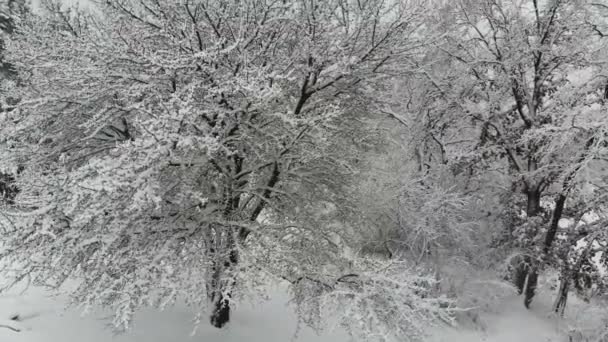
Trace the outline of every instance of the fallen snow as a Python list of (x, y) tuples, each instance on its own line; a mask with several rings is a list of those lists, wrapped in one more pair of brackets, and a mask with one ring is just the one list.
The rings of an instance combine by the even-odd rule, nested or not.
[[(277, 288), (272, 300), (256, 305), (243, 305), (236, 310), (231, 325), (226, 329), (216, 329), (203, 322), (195, 335), (191, 337), (193, 312), (184, 306), (177, 306), (161, 312), (151, 309), (141, 310), (129, 332), (118, 335), (113, 334), (102, 314), (94, 313), (83, 317), (74, 309), (65, 310), (62, 299), (40, 289), (31, 289), (24, 294), (14, 293), (0, 296), (0, 323), (5, 322), (18, 325), (24, 331), (16, 332), (5, 328), (0, 330), (0, 342), (148, 342), (189, 342), (194, 341), (217, 342), (344, 342), (349, 341), (347, 334), (339, 329), (318, 335), (309, 328), (303, 327), (296, 333), (297, 322), (295, 315), (287, 304), (288, 298), (286, 292)], [(524, 310), (521, 297), (510, 296), (501, 307), (500, 314), (485, 314), (481, 319), (485, 328), (480, 330), (444, 328), (435, 332), (428, 342), (474, 342), (478, 341), (497, 342), (549, 342), (568, 341), (559, 335), (558, 321), (547, 317), (547, 307), (539, 306), (532, 310)], [(9, 321), (9, 317), (18, 313), (23, 318), (22, 322)]]
[(485, 314), (481, 319), (483, 327), (477, 330), (465, 329), (456, 330), (452, 329), (446, 329), (436, 334), (429, 342), (475, 342), (479, 341), (492, 342), (558, 342), (567, 341), (567, 338), (562, 335), (560, 327), (560, 323), (557, 319), (549, 317), (546, 308), (533, 308), (530, 310), (525, 309), (523, 305), (523, 298), (519, 296), (510, 296), (503, 305), (499, 314)]
[(82, 317), (78, 310), (74, 309), (65, 310), (64, 301), (60, 298), (51, 296), (45, 291), (38, 289), (31, 289), (23, 295), (15, 294), (0, 296), (0, 318), (7, 322), (11, 316), (18, 312), (24, 318), (22, 322), (16, 322), (26, 330), (19, 332), (0, 328), (0, 341), (15, 342), (148, 342), (189, 342), (193, 341), (222, 342), (289, 342), (337, 342), (348, 341), (348, 335), (342, 331), (328, 332), (319, 337), (312, 329), (304, 327), (297, 332), (297, 320), (287, 304), (288, 299), (285, 293), (278, 292), (274, 299), (256, 306), (244, 304), (235, 311), (231, 325), (226, 329), (215, 329), (203, 321), (192, 337), (194, 312), (185, 306), (178, 306), (161, 311), (150, 309), (140, 310), (131, 328), (127, 333), (116, 335), (108, 325), (108, 321), (101, 313), (93, 313)]

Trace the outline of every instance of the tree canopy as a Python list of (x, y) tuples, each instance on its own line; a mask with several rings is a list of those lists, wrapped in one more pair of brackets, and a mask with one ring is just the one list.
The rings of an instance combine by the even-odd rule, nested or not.
[[(30, 13), (25, 6), (9, 0), (7, 15), (0, 15), (0, 27), (6, 32), (1, 61), (11, 73), (3, 73), (1, 141), (3, 205), (0, 220), (4, 229), (0, 254), (6, 275), (69, 292), (77, 304), (111, 306), (115, 311), (114, 326), (127, 329), (137, 308), (152, 304), (162, 307), (184, 298), (220, 329), (229, 321), (232, 307), (245, 297), (256, 297), (270, 278), (289, 282), (301, 321), (318, 328), (335, 318), (363, 340), (421, 340), (429, 324), (450, 324), (465, 304), (460, 297), (468, 274), (481, 270), (499, 273), (509, 258), (512, 281), (528, 306), (532, 304), (538, 276), (555, 269), (562, 280), (555, 309), (563, 309), (570, 284), (604, 283), (592, 259), (605, 252), (607, 127), (606, 22), (607, 4), (577, 0), (477, 0), (450, 2), (406, 0), (105, 0), (97, 3), (94, 11), (72, 8), (47, 0), (39, 13)], [(581, 220), (592, 213), (594, 220)]]

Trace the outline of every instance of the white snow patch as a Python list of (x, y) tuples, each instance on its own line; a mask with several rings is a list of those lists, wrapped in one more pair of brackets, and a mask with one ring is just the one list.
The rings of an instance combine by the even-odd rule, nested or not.
[[(75, 310), (63, 310), (64, 300), (59, 297), (54, 297), (40, 289), (33, 288), (24, 294), (7, 294), (0, 296), (0, 317), (5, 320), (18, 313), (23, 320), (11, 324), (18, 324), (21, 331), (17, 332), (7, 329), (0, 329), (0, 341), (21, 342), (51, 342), (55, 341), (68, 342), (189, 342), (198, 341), (221, 342), (344, 342), (350, 341), (347, 334), (339, 329), (318, 335), (309, 328), (303, 326), (296, 336), (296, 316), (286, 304), (289, 299), (283, 287), (274, 287), (272, 299), (259, 305), (242, 305), (235, 310), (233, 320), (228, 328), (220, 330), (211, 327), (203, 321), (196, 334), (191, 337), (193, 312), (183, 306), (177, 306), (161, 312), (151, 309), (144, 309), (139, 312), (131, 330), (124, 334), (114, 335), (108, 326), (104, 316), (99, 312), (83, 317)], [(559, 332), (554, 322), (543, 315), (543, 309), (533, 310), (526, 310), (521, 303), (522, 297), (509, 296), (504, 304), (500, 306), (500, 313), (485, 313), (481, 319), (486, 328), (482, 331), (448, 328), (439, 329), (431, 332), (432, 336), (426, 341), (433, 342), (473, 342), (477, 341), (498, 342), (527, 341), (559, 341)]]
[(574, 219), (568, 218), (561, 218), (558, 222), (558, 226), (560, 229), (564, 229), (569, 227), (573, 225), (574, 223)]
[[(287, 304), (288, 296), (283, 290), (276, 290), (272, 300), (258, 305), (241, 304), (234, 312), (232, 321), (226, 329), (217, 329), (210, 326), (204, 317), (195, 335), (191, 336), (194, 327), (193, 322), (194, 313), (188, 308), (180, 305), (161, 311), (152, 308), (139, 310), (131, 329), (123, 334), (114, 334), (108, 323), (108, 315), (98, 311), (83, 317), (77, 309), (64, 309), (65, 300), (59, 297), (54, 297), (44, 290), (32, 288), (22, 295), (14, 294), (0, 295), (0, 323), (5, 322), (19, 326), (21, 331), (17, 332), (6, 328), (0, 328), (0, 341), (15, 342), (150, 342), (197, 342), (201, 341), (216, 342), (343, 342), (349, 341), (348, 335), (341, 330), (330, 331), (318, 336), (311, 328), (303, 327), (298, 331), (296, 316)], [(18, 313), (23, 321), (15, 322), (9, 318)]]
[(520, 296), (510, 296), (501, 306), (501, 312), (496, 314), (492, 313), (485, 313), (481, 319), (485, 328), (479, 331), (447, 329), (444, 331), (435, 335), (429, 342), (475, 342), (480, 341), (491, 342), (542, 341), (566, 341), (562, 335), (557, 321), (547, 318), (543, 308), (539, 308), (535, 310), (527, 310), (523, 304), (523, 298)]

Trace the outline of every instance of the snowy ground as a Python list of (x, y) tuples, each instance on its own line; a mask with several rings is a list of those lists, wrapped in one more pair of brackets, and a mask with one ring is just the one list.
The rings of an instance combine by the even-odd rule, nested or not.
[(271, 301), (263, 303), (255, 308), (250, 305), (241, 306), (235, 312), (231, 326), (227, 329), (220, 330), (210, 327), (206, 322), (202, 322), (195, 336), (190, 336), (193, 329), (193, 313), (188, 308), (177, 306), (161, 312), (151, 309), (143, 310), (136, 316), (136, 320), (129, 332), (114, 336), (102, 314), (92, 314), (82, 317), (77, 310), (64, 310), (61, 298), (51, 297), (43, 291), (34, 289), (23, 295), (0, 296), (0, 324), (5, 323), (12, 324), (6, 320), (16, 312), (27, 318), (18, 326), (26, 331), (15, 332), (5, 328), (0, 330), (0, 342), (110, 342), (189, 342), (193, 341), (218, 342), (286, 342), (290, 341), (305, 342), (339, 342), (348, 340), (347, 335), (339, 331), (327, 333), (322, 336), (316, 335), (311, 329), (301, 328), (296, 337), (296, 318), (287, 305), (287, 297), (281, 293)]
[[(32, 289), (25, 294), (4, 295), (0, 297), (0, 325), (17, 312), (25, 319), (18, 328), (24, 328), (22, 332), (15, 332), (5, 328), (0, 330), (0, 342), (169, 342), (203, 341), (208, 342), (327, 342), (347, 342), (349, 337), (342, 331), (327, 332), (318, 337), (311, 329), (304, 328), (296, 335), (296, 318), (287, 305), (287, 296), (279, 290), (274, 299), (255, 308), (248, 306), (242, 306), (235, 312), (233, 324), (227, 329), (221, 330), (212, 328), (203, 322), (195, 336), (190, 336), (192, 329), (192, 313), (185, 307), (176, 307), (160, 312), (151, 309), (141, 311), (129, 333), (114, 336), (101, 314), (93, 314), (83, 317), (75, 310), (64, 310), (61, 298), (51, 296), (39, 289)], [(499, 314), (486, 314), (481, 320), (485, 326), (484, 330), (444, 329), (435, 332), (433, 338), (429, 338), (429, 342), (474, 342), (478, 341), (497, 342), (560, 342), (569, 340), (557, 333), (560, 323), (554, 319), (547, 316), (547, 308), (540, 304), (532, 311), (524, 310), (520, 297), (511, 296), (507, 298)]]
[(446, 329), (445, 331), (439, 332), (428, 342), (475, 342), (479, 341), (496, 342), (563, 342), (568, 341), (567, 337), (559, 333), (562, 323), (554, 318), (550, 318), (545, 307), (537, 307), (530, 310), (526, 310), (523, 305), (522, 297), (512, 296), (507, 298), (501, 309), (501, 313), (487, 314), (479, 320), (483, 321), (484, 328), (479, 330), (461, 329)]

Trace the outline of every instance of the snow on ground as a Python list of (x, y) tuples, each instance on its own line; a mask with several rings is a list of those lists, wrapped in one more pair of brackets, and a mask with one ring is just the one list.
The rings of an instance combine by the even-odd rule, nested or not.
[(344, 331), (329, 332), (320, 337), (310, 329), (303, 326), (296, 336), (297, 321), (288, 306), (286, 294), (279, 292), (273, 300), (259, 304), (255, 308), (251, 305), (243, 305), (235, 311), (232, 324), (228, 329), (221, 330), (213, 328), (205, 321), (201, 323), (195, 336), (190, 336), (194, 326), (192, 322), (194, 315), (187, 307), (177, 306), (161, 312), (153, 309), (145, 309), (139, 312), (131, 328), (127, 333), (116, 335), (112, 332), (102, 314), (96, 313), (82, 317), (77, 309), (65, 309), (60, 298), (50, 296), (40, 289), (31, 289), (22, 296), (16, 294), (0, 296), (0, 325), (8, 321), (9, 316), (18, 313), (26, 318), (19, 324), (28, 330), (19, 332), (0, 328), (0, 342), (174, 342), (240, 342), (244, 341), (251, 342), (340, 342), (349, 340)]
[(446, 329), (436, 334), (429, 342), (476, 342), (480, 341), (489, 342), (561, 342), (568, 341), (567, 337), (560, 333), (560, 321), (548, 316), (549, 309), (543, 306), (539, 307), (533, 307), (532, 310), (527, 310), (523, 305), (523, 298), (519, 296), (509, 296), (504, 303), (500, 313), (485, 314), (481, 319), (484, 328), (476, 331), (469, 329), (463, 329), (455, 331), (452, 329)]
[[(13, 323), (8, 318), (17, 313), (24, 317), (23, 321), (16, 324), (25, 331), (17, 332), (4, 328), (0, 328), (0, 342), (183, 342), (201, 341), (208, 342), (349, 342), (347, 334), (339, 329), (318, 335), (308, 328), (304, 327), (296, 334), (296, 318), (290, 308), (286, 305), (288, 298), (285, 292), (277, 289), (273, 299), (256, 306), (243, 305), (235, 311), (232, 324), (228, 329), (218, 330), (202, 322), (195, 336), (191, 336), (193, 313), (187, 308), (180, 305), (161, 312), (151, 309), (145, 309), (140, 312), (130, 331), (124, 334), (114, 335), (101, 314), (95, 313), (83, 317), (74, 309), (64, 310), (61, 298), (52, 296), (40, 289), (31, 289), (25, 294), (14, 293), (0, 296), (0, 324)], [(481, 320), (486, 327), (482, 330), (444, 328), (434, 332), (434, 336), (427, 342), (475, 342), (479, 341), (494, 342), (560, 342), (568, 340), (558, 335), (559, 322), (547, 316), (548, 308), (541, 305), (530, 311), (523, 308), (521, 297), (509, 296), (501, 307), (501, 313), (484, 314)]]

